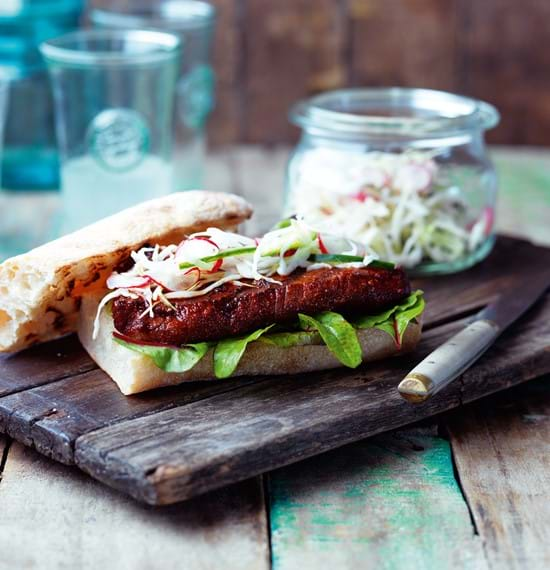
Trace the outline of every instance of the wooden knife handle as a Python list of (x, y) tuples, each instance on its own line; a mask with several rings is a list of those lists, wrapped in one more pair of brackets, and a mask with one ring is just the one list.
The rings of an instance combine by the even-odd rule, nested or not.
[(412, 370), (398, 386), (399, 393), (408, 401), (412, 403), (421, 403), (449, 384), (471, 366), (493, 343), (500, 333), (499, 327), (490, 320), (477, 320), (469, 325), (430, 354)]

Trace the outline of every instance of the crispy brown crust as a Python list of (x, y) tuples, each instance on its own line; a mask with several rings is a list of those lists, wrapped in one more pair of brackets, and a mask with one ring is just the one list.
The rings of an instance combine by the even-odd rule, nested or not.
[(410, 294), (410, 285), (402, 269), (353, 268), (355, 269), (321, 269), (309, 272), (301, 271), (284, 278), (276, 277), (281, 281), (280, 285), (262, 281), (254, 282), (255, 288), (241, 287), (227, 284), (203, 297), (174, 301), (175, 310), (163, 305), (157, 306), (153, 317), (143, 314), (146, 308), (144, 301), (120, 296), (113, 302), (112, 311), (116, 330), (133, 340), (177, 346), (196, 342), (213, 341), (244, 334), (272, 324), (283, 324), (295, 320), (298, 313), (314, 314), (323, 311), (337, 311), (346, 314), (374, 314), (394, 305)]

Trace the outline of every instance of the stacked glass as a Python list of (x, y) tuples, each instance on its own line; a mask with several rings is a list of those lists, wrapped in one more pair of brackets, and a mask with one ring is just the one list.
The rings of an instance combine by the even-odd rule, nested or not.
[(215, 8), (207, 2), (196, 0), (165, 0), (161, 2), (149, 0), (134, 0), (130, 2), (123, 0), (112, 0), (109, 4), (109, 8), (91, 10), (90, 19), (95, 26), (102, 29), (150, 29), (161, 30), (175, 34), (179, 37), (182, 43), (185, 56), (181, 60), (180, 72), (176, 93), (176, 102), (174, 110), (175, 132), (174, 164), (175, 190), (199, 189), (203, 183), (203, 172), (206, 144), (205, 127), (207, 119), (214, 106), (214, 74), (210, 63), (211, 47), (216, 15)]

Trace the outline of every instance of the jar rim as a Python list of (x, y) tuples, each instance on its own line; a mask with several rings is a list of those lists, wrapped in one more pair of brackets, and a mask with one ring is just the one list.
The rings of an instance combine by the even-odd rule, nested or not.
[(299, 102), (290, 109), (289, 118), (291, 122), (307, 131), (325, 135), (358, 137), (371, 135), (417, 137), (444, 137), (465, 132), (484, 131), (492, 128), (498, 124), (501, 116), (493, 105), (473, 98), (438, 90), (411, 88), (390, 87), (388, 88), (353, 88), (330, 91)]

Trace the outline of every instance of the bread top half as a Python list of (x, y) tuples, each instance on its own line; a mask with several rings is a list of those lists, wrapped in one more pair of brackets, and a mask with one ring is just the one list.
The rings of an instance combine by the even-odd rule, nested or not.
[(35, 249), (27, 253), (7, 260), (0, 265), (0, 352), (16, 352), (37, 343), (48, 341), (76, 331), (81, 300), (84, 295), (95, 294), (104, 289), (106, 279), (118, 264), (144, 245), (166, 245), (180, 242), (186, 235), (213, 227), (232, 231), (252, 215), (252, 209), (246, 201), (235, 195), (197, 190), (173, 194), (135, 206)]

